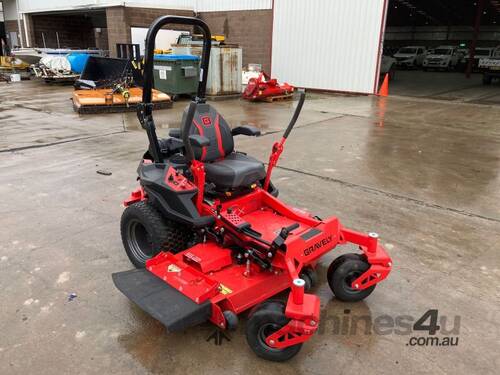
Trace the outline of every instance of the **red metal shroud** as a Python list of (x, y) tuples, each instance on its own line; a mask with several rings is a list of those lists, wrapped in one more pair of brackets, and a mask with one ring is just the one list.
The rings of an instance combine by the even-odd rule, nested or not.
[(140, 186), (140, 187), (133, 191), (128, 198), (123, 201), (123, 205), (126, 207), (134, 203), (145, 200), (146, 199), (146, 195), (144, 190), (142, 186)]
[(255, 101), (262, 100), (269, 97), (286, 95), (294, 92), (295, 88), (287, 83), (279, 84), (276, 79), (272, 79), (269, 75), (262, 71), (257, 78), (251, 78), (248, 83), (246, 88), (242, 95), (244, 99)]
[[(214, 204), (219, 206), (219, 214), (216, 218), (215, 231), (224, 228), (228, 237), (233, 238), (241, 245), (258, 249), (263, 245), (237, 229), (243, 224), (249, 223), (252, 229), (260, 233), (262, 239), (271, 242), (282, 228), (295, 223), (299, 225), (289, 236), (286, 241), (286, 251), (278, 251), (272, 261), (272, 271), (265, 270), (253, 262), (248, 265), (235, 262), (230, 250), (210, 240), (174, 255), (165, 251), (147, 262), (147, 269), (197, 303), (202, 303), (209, 299), (213, 305), (211, 321), (221, 327), (225, 327), (226, 323), (222, 311), (229, 310), (238, 314), (275, 295), (291, 287), (293, 288), (284, 314), (291, 319), (290, 323), (268, 338), (269, 345), (280, 348), (306, 341), (315, 331), (319, 322), (319, 298), (311, 294), (305, 294), (303, 289), (294, 287), (293, 280), (298, 278), (301, 270), (305, 265), (314, 267), (319, 258), (340, 244), (351, 242), (358, 245), (372, 266), (352, 284), (353, 288), (364, 289), (384, 279), (391, 270), (391, 260), (374, 235), (367, 235), (344, 228), (336, 217), (320, 220), (303, 210), (287, 206), (260, 188), (255, 188), (252, 192), (246, 195)], [(213, 207), (203, 203), (203, 214), (215, 214)]]

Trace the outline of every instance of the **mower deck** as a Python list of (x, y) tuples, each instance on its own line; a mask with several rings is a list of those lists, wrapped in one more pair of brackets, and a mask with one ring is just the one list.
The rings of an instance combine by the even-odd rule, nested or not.
[(166, 326), (170, 332), (179, 331), (197, 325), (206, 321), (210, 318), (211, 312), (211, 305), (209, 300), (199, 305), (151, 273), (144, 269), (135, 269), (127, 271), (115, 273), (112, 276), (115, 286), (126, 296), (143, 310)]
[[(137, 87), (133, 87), (128, 89), (130, 96), (127, 102), (120, 93), (113, 93), (113, 89), (74, 90), (72, 98), (74, 111), (80, 114), (109, 113), (137, 111), (137, 104), (141, 101), (142, 95), (142, 89)], [(172, 104), (171, 98), (166, 94), (153, 89), (153, 108), (158, 109), (171, 108)]]

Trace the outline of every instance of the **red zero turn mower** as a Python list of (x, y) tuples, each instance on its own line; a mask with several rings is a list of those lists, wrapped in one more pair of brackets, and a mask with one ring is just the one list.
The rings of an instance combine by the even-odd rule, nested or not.
[(291, 95), (294, 91), (294, 87), (287, 83), (279, 84), (276, 79), (271, 79), (271, 77), (264, 72), (261, 72), (257, 78), (250, 78), (248, 82), (247, 86), (243, 93), (242, 98), (253, 101), (265, 100), (272, 97), (280, 96), (284, 96)]
[[(143, 100), (138, 110), (138, 117), (149, 138), (149, 147), (138, 167), (140, 187), (124, 202), (126, 207), (121, 220), (121, 233), (127, 255), (137, 269), (113, 274), (115, 286), (140, 307), (165, 325), (169, 331), (176, 331), (208, 321), (222, 329), (235, 329), (239, 314), (250, 311), (246, 329), (247, 342), (257, 355), (269, 360), (284, 361), (294, 356), (318, 328), (320, 316), (320, 300), (317, 295), (306, 293), (316, 281), (316, 262), (339, 244), (353, 243), (359, 245), (360, 253), (340, 256), (330, 264), (327, 276), (328, 282), (338, 301), (360, 301), (372, 293), (377, 283), (386, 278), (391, 269), (391, 259), (380, 244), (375, 233), (365, 234), (343, 227), (336, 217), (322, 219), (305, 211), (291, 207), (277, 199), (278, 191), (271, 181), (271, 174), (302, 108), (305, 97), (302, 93), (293, 117), (281, 140), (274, 144), (266, 171), (263, 163), (234, 149), (233, 135), (258, 136), (260, 131), (250, 126), (241, 126), (231, 129), (221, 115), (205, 101), (205, 95), (211, 43), (210, 29), (203, 21), (191, 17), (163, 16), (154, 21), (147, 34)], [(197, 96), (184, 112), (180, 131), (171, 131), (168, 139), (158, 139), (152, 115), (151, 91), (153, 78), (153, 54), (155, 37), (162, 26), (173, 23), (200, 26), (204, 36), (201, 77)], [(286, 302), (268, 299), (280, 293), (290, 291)]]

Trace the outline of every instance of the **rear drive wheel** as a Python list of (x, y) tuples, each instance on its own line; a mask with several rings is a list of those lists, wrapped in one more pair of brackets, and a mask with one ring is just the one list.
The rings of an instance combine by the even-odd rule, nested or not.
[(167, 251), (178, 252), (185, 249), (190, 236), (185, 227), (170, 221), (165, 220), (153, 206), (143, 201), (128, 206), (123, 212), (121, 220), (121, 234), (124, 247), (128, 257), (135, 267), (144, 269), (146, 261), (156, 255), (161, 251)]
[(370, 264), (368, 263), (363, 255), (355, 254), (346, 254), (334, 260), (329, 267), (327, 275), (328, 282), (331, 289), (335, 296), (340, 300), (346, 302), (356, 302), (362, 300), (370, 295), (374, 291), (376, 284), (366, 289), (360, 290), (354, 289), (350, 286), (352, 282), (370, 268)]
[(294, 356), (300, 351), (302, 344), (298, 344), (281, 349), (273, 348), (266, 343), (265, 339), (289, 323), (289, 319), (284, 315), (285, 307), (284, 303), (274, 302), (265, 302), (254, 311), (247, 322), (246, 331), (246, 337), (249, 345), (256, 355), (267, 360), (280, 362), (288, 360)]
[(483, 78), (482, 81), (484, 85), (490, 85), (492, 82), (492, 77), (486, 74), (483, 74)]

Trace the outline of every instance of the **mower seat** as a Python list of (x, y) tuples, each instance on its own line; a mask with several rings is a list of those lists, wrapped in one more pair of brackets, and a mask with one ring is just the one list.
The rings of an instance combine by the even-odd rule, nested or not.
[[(247, 187), (260, 180), (264, 179), (266, 175), (264, 164), (257, 160), (242, 153), (234, 152), (234, 145), (233, 134), (257, 135), (258, 131), (252, 132), (249, 126), (238, 128), (232, 130), (222, 116), (212, 107), (208, 104), (204, 103), (198, 103), (196, 109), (190, 129), (190, 135), (199, 135), (206, 138), (210, 141), (209, 145), (202, 147), (193, 147), (195, 158), (200, 161), (204, 162), (207, 182), (212, 183), (218, 188), (227, 189), (232, 189), (240, 187)], [(187, 115), (187, 107), (183, 116), (182, 123), (184, 123)]]
[(251, 157), (241, 153), (233, 152), (220, 161), (215, 161), (211, 163), (205, 163), (206, 181), (214, 184), (219, 187), (232, 189), (243, 186), (249, 186), (256, 182), (265, 178), (266, 176), (266, 172), (263, 163)]

